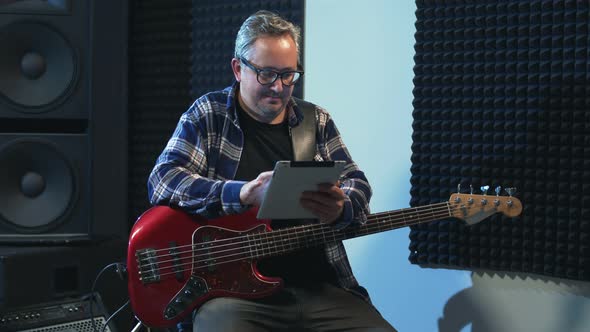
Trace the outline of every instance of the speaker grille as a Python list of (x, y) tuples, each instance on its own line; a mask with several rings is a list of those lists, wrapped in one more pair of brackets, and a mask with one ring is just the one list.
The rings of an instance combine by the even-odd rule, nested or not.
[[(94, 319), (95, 325), (93, 326), (91, 319), (82, 320), (43, 327), (32, 329), (24, 330), (21, 332), (73, 332), (71, 331), (80, 332), (91, 332), (102, 331), (106, 323), (106, 319), (103, 317), (99, 317)], [(107, 332), (113, 332), (109, 326), (107, 325), (104, 331)]]
[(77, 1), (75, 6), (71, 6), (71, 1), (59, 0), (57, 1), (9, 1), (10, 4), (0, 5), (0, 43), (2, 49), (0, 59), (0, 118), (13, 119), (88, 119), (90, 112), (88, 99), (91, 92), (92, 85), (88, 82), (92, 73), (92, 42), (97, 34), (89, 24), (92, 11), (89, 0)]
[(0, 164), (4, 165), (3, 171), (0, 175), (0, 182), (4, 184), (0, 189), (0, 216), (6, 221), (17, 227), (21, 227), (31, 230), (42, 228), (60, 219), (71, 206), (76, 196), (75, 184), (77, 180), (72, 165), (57, 149), (43, 141), (18, 141), (16, 142), (8, 142), (6, 148), (0, 150)]
[(54, 105), (68, 96), (77, 78), (77, 57), (74, 50), (61, 33), (45, 24), (26, 22), (18, 22), (0, 28), (0, 45), (9, 45), (0, 54), (0, 95), (16, 105), (20, 111), (34, 113), (48, 110), (50, 106)]
[[(88, 203), (84, 198), (88, 193), (88, 182), (84, 178), (89, 174), (85, 172), (87, 165), (88, 134), (33, 134), (25, 135), (0, 133), (0, 163), (3, 167), (0, 176), (0, 242), (40, 241), (44, 240), (53, 241), (71, 239), (87, 239), (89, 235), (89, 226), (84, 216), (88, 209)], [(73, 218), (77, 222), (70, 222)]]

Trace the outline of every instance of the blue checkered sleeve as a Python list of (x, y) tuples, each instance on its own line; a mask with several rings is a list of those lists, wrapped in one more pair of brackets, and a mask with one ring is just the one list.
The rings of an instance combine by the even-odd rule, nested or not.
[[(227, 96), (206, 95), (198, 100), (182, 115), (172, 136), (161, 154), (158, 158), (148, 180), (148, 194), (151, 203), (155, 205), (172, 205), (177, 206), (190, 213), (202, 215), (207, 218), (213, 218), (228, 214), (241, 213), (250, 207), (240, 204), (239, 193), (244, 181), (231, 181), (231, 174), (238, 163), (241, 148), (232, 143), (230, 139), (223, 137), (219, 129), (219, 123), (232, 122), (227, 117), (226, 104)], [(226, 162), (223, 169), (214, 170), (214, 161), (210, 160), (210, 156), (217, 156)], [(223, 144), (225, 149), (219, 149)]]

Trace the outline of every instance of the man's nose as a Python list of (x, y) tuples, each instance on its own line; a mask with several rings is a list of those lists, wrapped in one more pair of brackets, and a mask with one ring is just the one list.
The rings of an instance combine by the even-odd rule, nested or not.
[(270, 87), (272, 91), (278, 92), (282, 92), (283, 88), (284, 90), (284, 85), (283, 85), (281, 77), (277, 77), (277, 79), (272, 83)]

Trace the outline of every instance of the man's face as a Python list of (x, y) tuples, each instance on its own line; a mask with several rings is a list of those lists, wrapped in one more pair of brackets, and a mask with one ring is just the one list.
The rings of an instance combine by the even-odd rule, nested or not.
[[(287, 86), (283, 84), (280, 77), (270, 85), (263, 85), (258, 82), (256, 71), (242, 63), (237, 59), (233, 59), (232, 64), (236, 78), (240, 82), (239, 99), (241, 105), (252, 117), (261, 122), (274, 124), (283, 122), (285, 115), (285, 109), (293, 90), (293, 86)], [(245, 60), (259, 69), (268, 69), (280, 72), (297, 70), (297, 54), (295, 42), (288, 34), (279, 37), (273, 36), (262, 37), (257, 39)]]

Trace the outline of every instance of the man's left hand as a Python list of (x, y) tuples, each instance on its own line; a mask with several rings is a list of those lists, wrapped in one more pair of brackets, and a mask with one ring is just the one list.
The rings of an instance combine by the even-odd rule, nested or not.
[(311, 211), (316, 216), (319, 218), (320, 222), (330, 224), (336, 221), (341, 216), (344, 205), (345, 193), (338, 187), (339, 183), (334, 184), (320, 184), (317, 191), (307, 191), (303, 192), (300, 201), (303, 207)]

